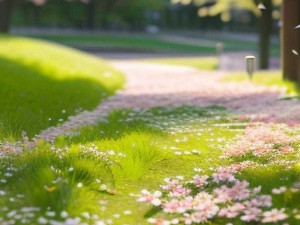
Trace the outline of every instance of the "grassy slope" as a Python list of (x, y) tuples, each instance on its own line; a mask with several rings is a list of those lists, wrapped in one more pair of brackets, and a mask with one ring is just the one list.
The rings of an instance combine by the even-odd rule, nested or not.
[(75, 50), (54, 44), (21, 37), (0, 36), (0, 65), (1, 71), (0, 94), (0, 106), (1, 110), (0, 115), (0, 139), (7, 138), (15, 138), (20, 136), (21, 131), (25, 130), (31, 137), (42, 129), (55, 125), (76, 112), (76, 110), (91, 109), (95, 107), (105, 96), (113, 94), (116, 89), (122, 87), (124, 80), (120, 73), (115, 70), (105, 62), (100, 59), (93, 57)]

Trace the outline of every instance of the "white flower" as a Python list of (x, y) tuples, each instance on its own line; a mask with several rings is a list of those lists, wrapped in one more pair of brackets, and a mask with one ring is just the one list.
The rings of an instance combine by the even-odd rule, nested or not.
[(39, 217), (38, 219), (38, 223), (41, 224), (47, 224), (48, 222), (48, 220), (47, 219), (43, 217)]
[(78, 188), (82, 188), (83, 186), (83, 184), (82, 183), (78, 183), (77, 186)]
[(89, 219), (90, 217), (90, 216), (88, 212), (84, 212), (81, 214), (84, 218)]
[(97, 221), (95, 225), (107, 225), (102, 221)]
[(125, 215), (129, 215), (133, 213), (129, 210), (127, 210), (122, 213)]
[(107, 152), (109, 155), (116, 155), (116, 153), (112, 150), (111, 150)]
[(68, 217), (68, 213), (66, 211), (62, 211), (60, 215), (61, 215), (62, 218), (64, 218)]
[(100, 186), (100, 190), (104, 191), (108, 189), (107, 185), (103, 184)]
[(152, 223), (152, 224), (156, 223), (156, 219), (152, 218), (148, 218), (147, 221), (148, 223)]
[(113, 217), (116, 218), (120, 218), (120, 214), (114, 214)]
[(68, 218), (64, 223), (64, 225), (79, 225), (81, 220), (79, 217), (75, 217), (77, 218), (72, 219), (74, 218)]
[(161, 204), (161, 200), (159, 198), (155, 198), (151, 201), (151, 205), (152, 204), (155, 206), (160, 206)]
[(45, 213), (47, 214), (46, 215), (50, 217), (53, 217), (57, 214), (53, 211), (49, 211)]

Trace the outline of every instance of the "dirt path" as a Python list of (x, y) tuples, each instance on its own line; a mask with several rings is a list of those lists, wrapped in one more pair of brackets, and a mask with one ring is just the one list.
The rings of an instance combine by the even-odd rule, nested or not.
[(112, 61), (112, 64), (126, 75), (127, 79), (126, 88), (108, 99), (91, 112), (83, 112), (78, 115), (70, 117), (68, 121), (63, 124), (59, 127), (46, 129), (36, 137), (52, 141), (57, 136), (64, 133), (69, 130), (90, 124), (94, 124), (101, 118), (105, 117), (112, 111), (116, 109), (129, 108), (149, 108), (157, 106), (178, 106), (182, 105), (203, 106), (219, 105), (226, 107), (234, 113), (241, 115), (248, 115), (254, 119), (281, 122), (300, 122), (300, 102), (277, 100), (281, 90), (274, 88), (261, 87), (254, 85), (249, 82), (241, 83), (221, 83), (217, 80), (225, 73), (220, 71), (214, 72), (200, 71), (188, 67), (170, 66), (147, 63), (141, 63), (133, 61)]

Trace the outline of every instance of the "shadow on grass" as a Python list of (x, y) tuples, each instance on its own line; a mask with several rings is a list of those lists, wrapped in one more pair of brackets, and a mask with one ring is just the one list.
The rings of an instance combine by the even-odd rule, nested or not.
[(101, 100), (108, 95), (112, 94), (113, 91), (106, 88), (99, 82), (88, 79), (72, 79), (58, 80), (47, 75), (48, 71), (41, 71), (38, 65), (31, 65), (27, 67), (19, 63), (0, 57), (1, 78), (0, 87), (0, 139), (18, 139), (22, 131), (26, 131), (30, 138), (43, 129), (56, 125), (66, 119), (70, 115), (75, 114), (76, 110), (87, 109), (92, 109), (99, 104)]

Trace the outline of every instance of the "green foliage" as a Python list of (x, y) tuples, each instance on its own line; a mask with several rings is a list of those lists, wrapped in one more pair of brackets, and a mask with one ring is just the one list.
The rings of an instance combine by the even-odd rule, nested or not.
[[(143, 28), (148, 21), (145, 15), (147, 11), (156, 10), (160, 10), (162, 7), (162, 2), (159, 0), (121, 0), (123, 1), (115, 0), (91, 0), (88, 2), (84, 2), (77, 0), (73, 1), (57, 0), (47, 0), (44, 5), (35, 6), (32, 2), (24, 1), (20, 4), (16, 11), (16, 15), (14, 17), (14, 24), (23, 26), (26, 25), (49, 25), (56, 26), (58, 25), (63, 26), (83, 28), (84, 27), (92, 28), (99, 27), (103, 28), (112, 27), (112, 28), (117, 27), (121, 29)], [(89, 27), (90, 23), (92, 23), (94, 27)]]
[[(199, 6), (201, 6), (209, 2), (214, 2), (214, 4), (208, 8), (209, 10), (208, 15), (213, 16), (226, 12), (228, 12), (233, 9), (241, 9), (251, 11), (256, 15), (260, 15), (260, 12), (257, 4), (259, 3), (263, 3), (263, 1), (249, 0), (240, 1), (238, 0), (216, 0), (212, 1), (208, 0), (194, 0), (194, 3)], [(276, 5), (280, 5), (282, 1), (280, 0), (273, 0), (273, 4)]]
[(65, 47), (49, 43), (26, 38), (7, 36), (0, 36), (0, 42), (1, 46), (0, 53), (1, 80), (0, 85), (0, 95), (5, 97), (0, 99), (0, 105), (1, 109), (0, 116), (0, 139), (6, 138), (10, 138), (14, 139), (19, 138), (22, 131), (26, 131), (31, 138), (41, 130), (60, 123), (70, 115), (75, 114), (78, 110), (91, 109), (98, 105), (100, 101), (122, 86), (124, 80), (120, 73), (116, 71), (105, 62), (100, 59), (93, 57)]

